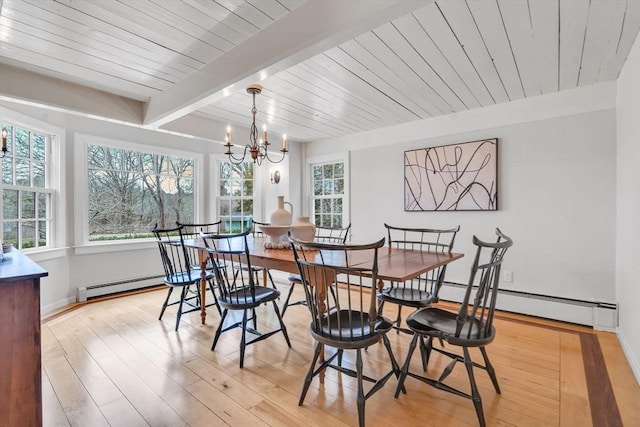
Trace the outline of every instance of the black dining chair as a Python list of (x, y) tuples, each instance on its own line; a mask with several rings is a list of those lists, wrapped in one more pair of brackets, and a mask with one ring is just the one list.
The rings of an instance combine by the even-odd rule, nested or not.
[[(497, 243), (484, 242), (473, 236), (473, 243), (477, 248), (465, 294), (457, 312), (447, 310), (433, 306), (420, 309), (409, 315), (406, 320), (407, 325), (414, 334), (400, 376), (395, 393), (396, 399), (404, 388), (404, 382), (408, 376), (419, 380), (431, 386), (472, 400), (481, 426), (486, 426), (481, 398), (474, 376), (474, 368), (482, 369), (487, 372), (497, 394), (501, 393), (495, 371), (489, 360), (485, 347), (494, 340), (496, 333), (493, 323), (499, 284), (501, 266), (506, 252), (513, 244), (513, 240), (496, 228)], [(434, 378), (411, 372), (409, 368), (412, 355), (421, 336), (427, 339), (427, 363), (432, 350), (452, 359), (439, 377)], [(449, 376), (458, 362), (464, 363), (470, 381), (470, 394), (445, 383), (445, 379)], [(461, 348), (462, 355), (431, 345), (434, 337), (451, 346)], [(474, 362), (471, 358), (469, 348), (478, 347), (485, 363)]]
[[(178, 227), (182, 227), (181, 232), (185, 240), (190, 239), (200, 239), (202, 234), (219, 234), (220, 230), (221, 220), (207, 223), (185, 223), (178, 221), (176, 223)], [(199, 254), (198, 249), (196, 248), (187, 247), (187, 253), (189, 257), (192, 268), (196, 269), (200, 269)], [(212, 266), (208, 264), (207, 269), (211, 270)]]
[[(403, 282), (392, 282), (378, 293), (379, 309), (381, 313), (386, 303), (396, 304), (398, 308), (394, 328), (399, 331), (410, 333), (408, 329), (402, 327), (402, 307), (409, 307), (415, 309), (426, 307), (438, 301), (439, 292), (443, 284), (447, 265), (444, 265), (438, 268), (424, 273), (419, 276)], [(392, 226), (385, 223), (384, 225), (387, 230), (389, 247), (415, 251), (440, 253), (444, 254), (451, 253), (456, 235), (460, 228), (459, 226), (449, 229), (414, 228)]]
[[(346, 227), (336, 228), (323, 227), (317, 226), (315, 234), (314, 241), (319, 242), (344, 244), (347, 240), (351, 226), (349, 223)], [(282, 309), (282, 315), (284, 316), (289, 306), (306, 305), (306, 299), (298, 300), (290, 303), (290, 300), (296, 285), (302, 284), (302, 280), (299, 274), (291, 274), (288, 276), (289, 286), (289, 290)]]
[[(167, 307), (173, 305), (179, 305), (176, 317), (175, 330), (177, 331), (183, 314), (201, 310), (201, 296), (200, 285), (202, 276), (200, 268), (194, 268), (185, 245), (181, 226), (173, 228), (167, 229), (156, 228), (152, 230), (157, 242), (164, 271), (164, 282), (168, 287), (167, 295), (163, 303), (159, 317), (161, 321)], [(204, 277), (207, 282), (208, 289), (213, 289), (213, 272), (206, 271)], [(170, 302), (171, 296), (175, 288), (179, 289), (180, 295), (177, 300)], [(216, 297), (212, 290), (214, 305), (216, 302)]]
[[(392, 325), (391, 321), (379, 315), (376, 308), (375, 287), (378, 269), (377, 260), (378, 249), (384, 245), (385, 238), (371, 244), (351, 245), (300, 241), (290, 238), (292, 249), (300, 274), (311, 316), (310, 332), (316, 343), (313, 358), (306, 376), (298, 405), (303, 404), (313, 378), (327, 368), (332, 368), (357, 380), (357, 401), (359, 426), (365, 426), (365, 401), (384, 386), (388, 379), (393, 375), (399, 376), (399, 367), (393, 354), (389, 340), (386, 335)], [(390, 361), (390, 370), (377, 379), (371, 378), (363, 373), (363, 349), (382, 340)], [(342, 358), (343, 351), (356, 350), (355, 365), (347, 368)], [(336, 349), (334, 353), (316, 367), (324, 346)], [(335, 309), (328, 310), (331, 299), (326, 288), (333, 289)], [(364, 381), (373, 382), (372, 386), (365, 394)]]
[[(214, 351), (221, 334), (235, 328), (241, 328), (240, 352), (239, 366), (243, 369), (246, 346), (259, 342), (277, 333), (282, 332), (288, 346), (292, 347), (276, 301), (280, 294), (277, 289), (258, 285), (253, 274), (235, 274), (239, 270), (246, 267), (251, 268), (251, 264), (247, 242), (247, 237), (249, 230), (242, 233), (229, 235), (213, 235), (203, 236), (214, 270), (217, 286), (217, 300), (222, 310), (220, 323), (215, 333), (211, 349)], [(279, 325), (278, 329), (263, 333), (258, 331), (256, 307), (268, 302), (272, 303)], [(230, 311), (242, 311), (242, 320), (227, 326), (224, 325)], [(247, 340), (247, 333), (255, 335), (253, 339)], [(251, 320), (252, 326), (248, 325)], [(221, 268), (222, 264), (226, 268)]]
[[(266, 273), (266, 277), (269, 282), (274, 289), (277, 289), (277, 287), (269, 269), (261, 266), (252, 265), (251, 267), (243, 266), (242, 271), (246, 271), (254, 275), (254, 277), (256, 284), (260, 284), (260, 275)], [(265, 233), (261, 231), (260, 226), (265, 225), (271, 225), (268, 223), (256, 221), (251, 218), (250, 223), (249, 229), (253, 237), (265, 237)], [(266, 286), (266, 283), (263, 284)]]

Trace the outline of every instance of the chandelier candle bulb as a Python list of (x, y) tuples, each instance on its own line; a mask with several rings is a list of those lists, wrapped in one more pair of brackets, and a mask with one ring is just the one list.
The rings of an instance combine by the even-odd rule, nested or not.
[(266, 124), (263, 124), (263, 139), (266, 146), (268, 144), (267, 131)]
[(286, 134), (283, 134), (282, 143), (282, 151), (286, 151), (287, 149), (287, 147)]
[(227, 145), (231, 145), (231, 130), (230, 126), (227, 126), (226, 131), (226, 141)]

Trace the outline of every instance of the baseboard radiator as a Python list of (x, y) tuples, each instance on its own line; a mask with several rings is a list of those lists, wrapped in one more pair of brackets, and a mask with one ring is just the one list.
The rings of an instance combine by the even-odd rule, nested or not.
[(163, 282), (164, 275), (151, 276), (129, 279), (108, 283), (91, 285), (84, 287), (78, 288), (78, 302), (84, 302), (91, 299), (129, 291), (142, 289), (162, 284)]
[[(497, 305), (497, 309), (518, 313), (591, 326), (595, 329), (615, 332), (618, 325), (618, 303), (589, 301), (510, 290), (500, 289)], [(458, 302), (462, 300), (466, 284), (450, 282), (445, 282), (440, 294), (440, 299)]]

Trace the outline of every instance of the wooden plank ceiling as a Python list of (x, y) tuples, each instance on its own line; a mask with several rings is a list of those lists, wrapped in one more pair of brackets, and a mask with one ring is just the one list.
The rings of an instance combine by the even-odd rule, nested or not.
[[(292, 140), (313, 141), (438, 116), (616, 79), (640, 28), (640, 0), (451, 0), (425, 1), (377, 0), (113, 0), (0, 0), (0, 63), (144, 102), (140, 124), (169, 127), (172, 121), (191, 114), (219, 123), (246, 128), (250, 121), (251, 98), (244, 89), (250, 83), (259, 82), (265, 89), (257, 99), (258, 123), (266, 122), (271, 132), (286, 132)], [(17, 86), (6, 77), (1, 87)]]

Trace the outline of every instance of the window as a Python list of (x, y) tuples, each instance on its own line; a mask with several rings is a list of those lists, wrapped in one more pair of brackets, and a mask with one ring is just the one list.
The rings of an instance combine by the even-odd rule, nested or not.
[(88, 198), (88, 229), (89, 241), (97, 241), (131, 239), (151, 237), (151, 231), (156, 224), (161, 228), (175, 227), (176, 221), (185, 222), (195, 222), (194, 177), (195, 163), (193, 159), (94, 144), (87, 144)]
[(254, 200), (254, 196), (253, 192), (254, 188), (254, 167), (253, 163), (243, 163), (238, 165), (228, 162), (220, 161), (219, 166), (218, 216), (221, 220), (221, 232), (229, 233), (240, 232), (246, 228), (248, 220), (253, 216)]
[(328, 228), (341, 228), (345, 223), (345, 162), (332, 162), (321, 164), (311, 164), (311, 171), (312, 203), (312, 214), (316, 225)]
[(3, 208), (0, 214), (2, 219), (2, 242), (12, 244), (18, 249), (43, 248), (52, 246), (52, 204), (55, 193), (51, 186), (50, 171), (51, 135), (11, 123), (2, 123), (2, 128), (7, 131), (7, 154), (2, 160), (2, 194)]

